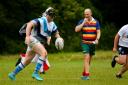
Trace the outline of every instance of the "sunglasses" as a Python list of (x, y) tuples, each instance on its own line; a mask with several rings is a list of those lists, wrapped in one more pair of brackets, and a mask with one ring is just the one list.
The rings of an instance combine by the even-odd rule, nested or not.
[(55, 13), (49, 13), (48, 15), (53, 18), (55, 18)]

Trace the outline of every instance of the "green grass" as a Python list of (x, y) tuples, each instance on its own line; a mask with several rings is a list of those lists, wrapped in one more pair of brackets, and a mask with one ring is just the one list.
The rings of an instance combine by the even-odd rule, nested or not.
[(51, 68), (45, 73), (47, 74), (41, 74), (41, 75), (44, 79), (44, 81), (36, 81), (36, 80), (31, 78), (31, 75), (34, 69), (35, 64), (33, 63), (32, 63), (28, 66), (16, 76), (17, 80), (16, 81), (12, 81), (7, 77), (8, 73), (12, 71), (14, 69), (14, 65), (17, 59), (18, 59), (18, 55), (1, 55), (0, 58), (0, 85), (126, 85), (127, 83), (128, 78), (127, 73), (124, 74), (122, 79), (119, 79), (115, 78), (115, 73), (119, 70), (120, 66), (121, 65), (116, 65), (116, 67), (114, 69), (110, 67), (111, 57), (114, 54), (110, 51), (97, 51), (96, 54), (93, 59), (91, 64), (91, 68), (90, 72), (91, 72), (90, 80), (85, 81), (80, 79), (81, 74), (83, 69), (83, 54), (81, 53), (65, 53), (49, 54), (49, 59), (51, 66)]

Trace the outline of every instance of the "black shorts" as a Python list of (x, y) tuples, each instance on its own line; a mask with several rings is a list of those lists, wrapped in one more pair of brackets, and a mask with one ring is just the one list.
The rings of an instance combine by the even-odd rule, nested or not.
[(128, 47), (118, 46), (118, 51), (120, 55), (127, 55), (128, 53)]

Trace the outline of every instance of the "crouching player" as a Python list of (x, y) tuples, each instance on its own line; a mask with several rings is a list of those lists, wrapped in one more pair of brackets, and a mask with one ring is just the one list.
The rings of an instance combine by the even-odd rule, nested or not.
[(124, 25), (118, 32), (115, 37), (114, 42), (113, 50), (114, 52), (117, 51), (118, 48), (119, 56), (114, 56), (112, 60), (111, 65), (113, 67), (115, 67), (116, 63), (123, 65), (121, 69), (120, 70), (116, 75), (117, 78), (121, 78), (124, 73), (128, 70), (128, 24), (126, 25)]

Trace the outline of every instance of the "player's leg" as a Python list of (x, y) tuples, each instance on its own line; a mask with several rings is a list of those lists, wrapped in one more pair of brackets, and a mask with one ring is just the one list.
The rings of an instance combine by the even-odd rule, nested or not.
[(116, 77), (118, 78), (122, 78), (121, 77), (123, 74), (124, 73), (128, 70), (128, 48), (124, 47), (119, 47), (120, 55), (126, 55), (126, 60), (124, 61), (126, 61), (124, 65), (122, 66), (121, 70), (117, 73)]
[(16, 66), (20, 63), (22, 58), (20, 57), (16, 62), (15, 66)]
[(39, 75), (39, 71), (42, 65), (45, 60), (45, 58), (47, 54), (47, 52), (44, 46), (40, 43), (37, 43), (39, 44), (35, 44), (37, 45), (33, 47), (33, 49), (36, 53), (40, 55), (42, 57), (39, 57), (39, 58), (36, 65), (34, 72), (32, 75), (32, 77), (38, 80), (43, 80)]
[(25, 57), (25, 53), (22, 53), (21, 52), (20, 57), (16, 62), (15, 66), (16, 66), (22, 61), (24, 61)]
[(116, 64), (117, 63), (121, 65), (125, 64), (126, 62), (126, 53), (128, 53), (124, 51), (126, 51), (126, 48), (121, 46), (119, 46), (118, 49), (119, 56), (115, 55), (115, 57), (114, 55), (111, 62), (111, 66), (114, 68)]
[(111, 66), (112, 67), (114, 68), (116, 64), (116, 61), (119, 61), (119, 59), (117, 55), (115, 55), (112, 57)]
[(84, 69), (82, 75), (81, 79), (82, 78), (84, 80), (88, 80), (89, 78), (89, 73), (90, 61), (90, 57), (91, 59), (89, 52), (89, 45), (86, 44), (82, 44), (82, 47), (84, 55)]
[(15, 80), (15, 75), (17, 74), (27, 66), (31, 61), (35, 55), (35, 52), (33, 50), (35, 46), (36, 48), (36, 44), (40, 43), (38, 40), (33, 37), (31, 37), (30, 40), (30, 44), (29, 44), (26, 52), (26, 56), (24, 61), (20, 61), (22, 62), (18, 64), (20, 65), (17, 65), (14, 71), (8, 74), (8, 76), (11, 80)]
[(37, 63), (38, 58), (39, 58), (38, 54), (36, 54), (34, 58), (33, 58), (31, 62), (36, 63)]
[(89, 55), (90, 53), (90, 58), (89, 65), (91, 65), (92, 56), (95, 55), (95, 44), (93, 44), (89, 46), (90, 48), (90, 52)]
[(94, 56), (95, 54), (95, 45), (93, 44), (89, 45), (85, 45), (84, 51), (85, 49), (86, 51), (85, 55), (86, 53), (84, 60), (84, 64), (85, 68), (84, 66), (85, 69), (84, 70), (82, 79), (84, 80), (88, 80), (89, 78), (90, 73), (89, 69), (90, 71), (90, 66), (93, 54)]
[[(32, 61), (32, 62), (36, 63), (35, 72), (38, 70), (36, 68), (40, 66), (41, 65), (36, 62), (40, 62), (39, 61), (40, 58), (38, 57), (42, 57), (38, 54), (36, 54)], [(43, 67), (44, 69), (44, 63), (46, 62), (42, 62), (42, 65), (40, 69), (40, 73), (45, 73)], [(46, 60), (46, 59), (45, 58), (45, 60)]]
[[(48, 56), (46, 56), (45, 61), (46, 62), (42, 62), (42, 65), (40, 69), (40, 73), (43, 73), (44, 74), (46, 70), (47, 72), (48, 68), (49, 70), (50, 64), (48, 60)], [(41, 59), (38, 57), (42, 57), (38, 54), (36, 54), (34, 58), (33, 57), (32, 62), (36, 63), (35, 71), (37, 66), (38, 67), (39, 64), (37, 64), (37, 61), (40, 61), (37, 59)]]
[(121, 69), (116, 75), (117, 78), (121, 78), (124, 73), (128, 70), (128, 54), (126, 57), (126, 62), (122, 67)]
[(91, 59), (90, 54), (85, 54), (84, 59), (84, 65), (83, 78), (84, 76), (86, 81), (87, 80), (86, 77), (89, 77), (89, 73), (90, 65), (90, 57)]
[(41, 68), (43, 65), (45, 61), (45, 59), (42, 59), (42, 58), (39, 54), (35, 55), (38, 56), (37, 63), (36, 61), (36, 66), (34, 72), (34, 73), (38, 73)]
[(44, 61), (40, 69), (40, 73), (46, 74), (44, 73), (49, 69), (50, 65), (50, 64), (48, 60), (48, 56), (46, 56), (45, 63)]
[(115, 59), (118, 64), (122, 65), (126, 64), (126, 55), (118, 55), (120, 56), (115, 58)]
[(31, 49), (30, 51), (28, 51), (26, 52), (26, 56), (25, 60), (20, 62), (16, 67), (17, 68), (13, 69), (15, 70), (10, 73), (8, 75), (11, 80), (15, 80), (15, 76), (28, 65), (31, 61), (35, 54), (34, 53)]
[(117, 63), (121, 65), (124, 65), (126, 62), (126, 55), (122, 55), (120, 54), (119, 56), (115, 55), (112, 59), (111, 66), (114, 68), (116, 64)]

